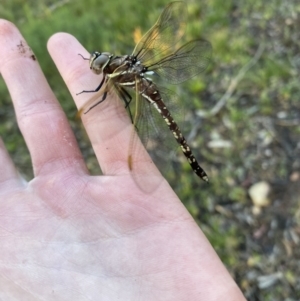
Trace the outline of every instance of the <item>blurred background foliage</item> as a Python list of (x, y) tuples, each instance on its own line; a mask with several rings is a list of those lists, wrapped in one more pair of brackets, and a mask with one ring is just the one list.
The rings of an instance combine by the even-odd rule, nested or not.
[[(235, 0), (186, 0), (189, 14), (187, 31), (184, 40), (202, 37), (210, 41), (213, 47), (213, 61), (206, 72), (179, 87), (183, 107), (187, 113), (186, 135), (194, 151), (210, 178), (210, 185), (203, 183), (194, 175), (184, 157), (179, 153), (168, 176), (170, 183), (207, 236), (232, 275), (243, 291), (248, 300), (300, 300), (300, 264), (299, 255), (300, 233), (300, 100), (299, 74), (300, 70), (300, 2), (296, 0), (281, 1), (273, 0), (266, 2), (262, 0), (239, 1)], [(92, 149), (79, 121), (75, 119), (76, 109), (68, 91), (46, 49), (47, 41), (52, 34), (63, 31), (72, 34), (89, 50), (107, 51), (117, 54), (130, 54), (134, 46), (134, 39), (139, 31), (144, 32), (153, 24), (168, 1), (164, 0), (143, 1), (139, 0), (116, 1), (86, 0), (39, 1), (29, 0), (1, 0), (0, 5), (0, 17), (10, 20), (17, 25), (35, 54), (50, 84), (64, 109), (84, 154), (88, 166), (93, 174), (100, 173)], [(17, 126), (9, 94), (2, 79), (0, 85), (0, 134), (20, 171), (28, 180), (33, 176), (28, 151)]]

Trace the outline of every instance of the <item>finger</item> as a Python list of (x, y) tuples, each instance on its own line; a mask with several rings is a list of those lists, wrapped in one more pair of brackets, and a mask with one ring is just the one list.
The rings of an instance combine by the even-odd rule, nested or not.
[[(123, 104), (109, 93), (106, 100), (86, 114), (82, 114), (82, 119), (101, 167), (104, 174), (121, 174), (129, 172), (128, 164), (129, 142), (133, 130), (132, 125)], [(89, 57), (89, 54), (77, 40), (70, 35), (63, 33), (59, 33), (51, 37), (48, 43), (48, 49), (57, 67), (75, 100), (77, 107), (80, 108), (93, 97), (93, 93), (84, 93), (75, 95), (83, 90), (92, 90), (96, 88), (102, 80), (102, 76), (97, 75), (91, 72), (87, 61), (83, 60), (78, 54), (80, 54), (84, 57)], [(147, 153), (143, 152), (141, 161), (146, 160), (150, 161)], [(95, 97), (99, 97), (98, 93)]]
[(2, 190), (4, 185), (14, 187), (19, 186), (23, 185), (24, 181), (20, 176), (18, 172), (15, 167), (15, 166), (10, 157), (1, 138), (0, 139), (0, 171), (1, 169), (0, 176), (0, 186)]
[(33, 53), (16, 27), (12, 23), (0, 19), (0, 70), (9, 90), (15, 109), (19, 126), (30, 152), (35, 174), (56, 172), (70, 170), (86, 171), (85, 165), (75, 139), (65, 115), (57, 101), (46, 80)]

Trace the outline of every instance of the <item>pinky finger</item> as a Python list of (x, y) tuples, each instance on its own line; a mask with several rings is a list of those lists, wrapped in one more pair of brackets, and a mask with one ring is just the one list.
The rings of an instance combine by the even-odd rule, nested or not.
[(5, 185), (13, 186), (14, 189), (17, 186), (21, 186), (24, 181), (20, 176), (12, 160), (9, 155), (1, 138), (0, 139), (0, 186), (2, 189), (4, 184)]

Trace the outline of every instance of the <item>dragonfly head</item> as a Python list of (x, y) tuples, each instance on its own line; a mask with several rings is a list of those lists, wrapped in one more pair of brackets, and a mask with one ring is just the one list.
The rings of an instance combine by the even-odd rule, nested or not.
[(106, 52), (102, 52), (102, 53), (96, 51), (92, 53), (91, 54), (89, 61), (90, 65), (90, 69), (95, 73), (97, 74), (101, 74), (109, 62), (112, 56), (110, 53)]

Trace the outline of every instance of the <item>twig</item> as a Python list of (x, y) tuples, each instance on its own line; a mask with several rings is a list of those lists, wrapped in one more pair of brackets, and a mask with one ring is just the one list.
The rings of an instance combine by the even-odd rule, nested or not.
[(58, 8), (70, 2), (70, 0), (62, 0), (60, 1), (59, 1), (50, 5), (48, 8), (48, 10), (52, 12)]
[(265, 44), (261, 43), (258, 48), (254, 56), (247, 64), (242, 67), (237, 75), (234, 79), (232, 79), (230, 84), (227, 90), (220, 100), (218, 102), (211, 110), (208, 114), (208, 116), (213, 116), (217, 114), (226, 104), (228, 100), (232, 95), (238, 84), (245, 75), (249, 70), (251, 68), (257, 63), (261, 56), (265, 48)]
[(277, 125), (289, 127), (289, 126), (293, 127), (299, 125), (300, 125), (300, 119), (294, 119), (290, 120), (276, 120), (275, 122)]

